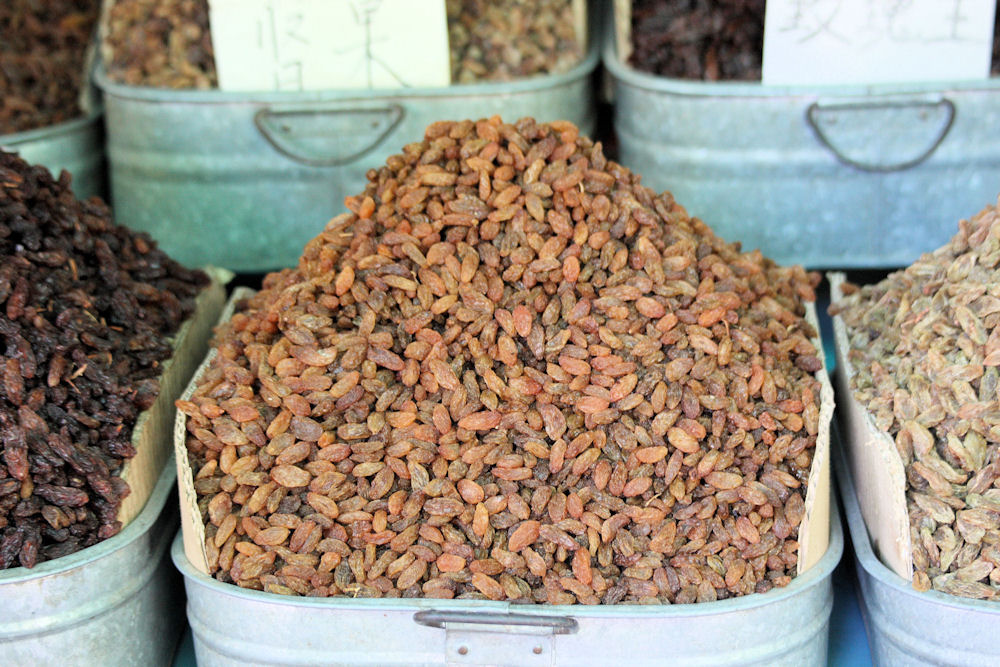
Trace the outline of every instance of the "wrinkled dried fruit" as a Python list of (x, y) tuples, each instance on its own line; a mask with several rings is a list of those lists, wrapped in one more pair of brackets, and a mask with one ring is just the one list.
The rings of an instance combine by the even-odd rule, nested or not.
[[(244, 517), (227, 540), (277, 553), (274, 563), (250, 579), (234, 559), (211, 559), (216, 579), (265, 590), (275, 584), (301, 593), (286, 568), (300, 561), (333, 563), (333, 577), (302, 587), (310, 595), (424, 596), (547, 603), (690, 602), (729, 598), (787, 584), (796, 569), (804, 493), (818, 430), (819, 381), (806, 369), (818, 355), (804, 309), (819, 276), (776, 266), (756, 252), (742, 254), (684, 211), (668, 193), (657, 196), (569, 123), (503, 122), (496, 119), (431, 124), (423, 138), (369, 173), (369, 186), (307, 246), (297, 268), (273, 274), (221, 332), (217, 355), (188, 401), (178, 403), (188, 418), (187, 446), (194, 470), (209, 550), (219, 548), (212, 501), (224, 484), (234, 489), (231, 512)], [(288, 544), (260, 544), (295, 521), (314, 522), (321, 536), (310, 553)], [(232, 445), (235, 422), (224, 411), (237, 396), (258, 411), (259, 418), (239, 425), (248, 442)], [(305, 344), (338, 351), (326, 366), (307, 365), (295, 350)], [(244, 459), (249, 465), (233, 485), (227, 476)], [(296, 447), (294, 465), (283, 458)]]
[(35, 129), (70, 120), (82, 114), (79, 104), (79, 95), (84, 82), (86, 56), (100, 8), (100, 0), (4, 0), (0, 5), (0, 116), (0, 135)]
[(850, 384), (857, 400), (871, 412), (876, 426), (891, 435), (906, 469), (907, 497), (914, 568), (913, 587), (980, 599), (993, 599), (1000, 591), (1000, 551), (1000, 426), (1000, 297), (996, 292), (1000, 279), (1000, 207), (988, 207), (971, 219), (959, 221), (959, 231), (946, 246), (925, 254), (907, 269), (893, 273), (880, 283), (860, 288), (848, 285), (845, 298), (831, 306), (831, 313), (841, 315), (849, 333), (848, 359), (855, 371)]
[(670, 77), (711, 81), (722, 80), (761, 80), (765, 0), (632, 0), (632, 33), (633, 51), (629, 62), (637, 69)]
[(55, 180), (43, 167), (33, 167), (13, 155), (0, 151), (0, 442), (0, 567), (27, 566), (76, 551), (118, 533), (117, 513), (130, 488), (118, 475), (124, 462), (135, 454), (131, 439), (137, 415), (157, 398), (161, 363), (172, 354), (169, 338), (193, 309), (194, 297), (208, 277), (184, 268), (167, 258), (147, 236), (113, 225), (108, 207), (95, 198), (82, 203), (72, 196), (68, 173)]
[(582, 50), (576, 34), (572, 0), (446, 0), (452, 83), (469, 83), (477, 81), (504, 81), (543, 74), (565, 72), (575, 66), (582, 57)]

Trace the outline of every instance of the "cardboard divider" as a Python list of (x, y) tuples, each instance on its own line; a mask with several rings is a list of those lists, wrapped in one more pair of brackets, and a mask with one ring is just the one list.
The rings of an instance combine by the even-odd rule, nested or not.
[(94, 56), (98, 62), (110, 63), (112, 59), (112, 54), (109, 46), (106, 42), (109, 30), (110, 16), (110, 11), (115, 0), (101, 0), (101, 5), (96, 27), (95, 48)]
[(805, 501), (805, 514), (798, 534), (799, 550), (797, 566), (797, 574), (801, 575), (821, 559), (829, 546), (831, 494), (831, 480), (830, 431), (834, 408), (834, 393), (826, 368), (819, 324), (814, 303), (806, 303), (806, 320), (815, 328), (817, 335), (813, 342), (823, 363), (822, 368), (814, 374), (820, 385), (820, 415), (815, 449), (808, 479)]
[(622, 64), (626, 64), (633, 51), (631, 29), (631, 17), (632, 0), (613, 0), (613, 27), (616, 43), (616, 52), (619, 60)]
[(85, 54), (80, 88), (78, 94), (78, 103), (83, 115), (88, 116), (102, 107), (101, 96), (93, 81), (93, 74), (100, 42), (99, 33), (103, 18), (107, 10), (106, 2), (102, 2), (98, 9), (97, 16), (92, 29), (89, 43)]
[(123, 526), (128, 525), (142, 510), (154, 489), (171, 452), (170, 440), (170, 423), (173, 418), (174, 402), (206, 352), (212, 328), (225, 301), (225, 286), (233, 275), (224, 269), (210, 267), (206, 269), (211, 281), (196, 298), (194, 312), (182, 325), (173, 338), (173, 355), (162, 364), (159, 394), (151, 407), (139, 414), (133, 430), (132, 442), (136, 449), (136, 455), (125, 463), (119, 476), (129, 484), (131, 492), (122, 502), (117, 517)]
[(581, 52), (581, 57), (585, 57), (589, 44), (588, 15), (588, 0), (572, 0), (572, 6), (575, 32)]
[[(850, 385), (854, 372), (848, 357), (850, 347), (846, 326), (842, 318), (838, 316), (833, 318), (834, 338), (837, 362), (836, 375), (841, 398), (845, 452), (857, 492), (860, 507), (874, 550), (881, 561), (898, 575), (907, 580), (913, 579), (912, 549), (906, 501), (906, 482), (904, 466), (891, 436), (877, 428), (867, 408), (854, 398)], [(832, 303), (843, 297), (841, 288), (846, 279), (842, 272), (827, 273)]]
[[(194, 567), (200, 572), (209, 576), (205, 544), (205, 527), (198, 507), (197, 496), (194, 487), (194, 472), (190, 464), (186, 443), (187, 431), (186, 426), (187, 416), (175, 408), (172, 401), (169, 407), (174, 410), (173, 445), (174, 456), (177, 468), (177, 480), (181, 517), (181, 523), (185, 554)], [(225, 306), (214, 320), (210, 328), (226, 323), (232, 318), (237, 302), (254, 294), (254, 290), (240, 287), (235, 289)], [(198, 381), (218, 353), (214, 347), (207, 352), (190, 379), (182, 394), (178, 398), (188, 401), (198, 385)]]
[[(831, 495), (830, 468), (830, 429), (834, 408), (834, 394), (825, 366), (814, 374), (821, 385), (819, 429), (805, 499), (805, 514), (798, 534), (799, 550), (797, 574), (802, 574), (822, 559), (829, 545)], [(173, 439), (181, 517), (184, 554), (196, 570), (209, 576), (205, 543), (205, 528), (194, 487), (194, 471), (189, 460), (186, 443), (187, 435), (186, 416), (177, 409), (174, 426)], [(245, 288), (236, 288), (218, 319), (218, 324), (223, 324), (231, 319), (238, 301), (253, 295), (255, 291)], [(194, 374), (180, 398), (188, 401), (198, 385), (198, 381), (215, 357), (217, 350), (211, 349)], [(814, 304), (806, 303), (806, 319), (817, 330), (817, 336), (813, 341), (818, 351), (823, 351), (819, 325)]]

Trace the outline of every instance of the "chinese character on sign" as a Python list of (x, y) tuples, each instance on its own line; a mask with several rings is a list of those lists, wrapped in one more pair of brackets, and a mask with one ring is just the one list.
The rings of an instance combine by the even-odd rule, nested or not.
[(237, 91), (268, 90), (286, 91), (433, 86), (444, 86), (450, 83), (447, 25), (444, 0), (209, 0), (210, 23), (221, 89)]
[(988, 75), (991, 52), (995, 0), (768, 0), (766, 6), (763, 75), (764, 83), (781, 85), (796, 84), (904, 82), (984, 78)]
[(270, 1), (265, 11), (257, 20), (258, 48), (270, 54), (274, 90), (288, 90), (301, 91), (304, 87), (302, 53), (309, 49), (309, 41), (302, 31), (305, 16), (295, 9), (282, 8), (282, 3)]
[(379, 55), (377, 47), (389, 41), (390, 37), (377, 29), (380, 10), (384, 10), (382, 0), (348, 0), (356, 24), (363, 41), (350, 46), (348, 48), (334, 51), (338, 56), (348, 56), (362, 76), (368, 88), (375, 88), (376, 75), (387, 76), (401, 87), (410, 87), (403, 77), (396, 73), (388, 63)]
[(792, 9), (781, 29), (785, 32), (795, 33), (799, 41), (807, 41), (821, 34), (826, 34), (840, 41), (849, 41), (847, 37), (838, 34), (832, 27), (841, 8), (839, 0), (794, 0), (790, 3)]

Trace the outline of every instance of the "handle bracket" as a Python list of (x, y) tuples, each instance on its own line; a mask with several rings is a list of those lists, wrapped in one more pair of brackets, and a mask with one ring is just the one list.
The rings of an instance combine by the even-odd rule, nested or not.
[(448, 664), (465, 665), (523, 665), (529, 667), (548, 667), (555, 664), (555, 635), (572, 634), (577, 632), (579, 628), (575, 618), (512, 613), (424, 610), (414, 614), (414, 621), (419, 624), (446, 630), (445, 647)]
[(865, 100), (828, 103), (817, 101), (808, 106), (805, 118), (819, 141), (842, 163), (862, 171), (877, 173), (887, 173), (901, 171), (920, 165), (936, 151), (948, 134), (955, 120), (956, 108), (952, 101), (943, 97), (911, 99)]
[(362, 158), (378, 147), (402, 121), (405, 114), (403, 106), (393, 103), (368, 106), (355, 102), (349, 106), (342, 104), (334, 105), (310, 104), (261, 108), (254, 116), (255, 126), (267, 142), (280, 153), (304, 165), (315, 167), (330, 167), (346, 165)]

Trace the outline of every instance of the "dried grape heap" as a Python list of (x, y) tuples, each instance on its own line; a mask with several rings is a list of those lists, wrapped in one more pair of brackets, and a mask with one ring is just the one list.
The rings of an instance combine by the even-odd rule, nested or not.
[(98, 0), (4, 0), (0, 5), (0, 134), (14, 133), (48, 126), (80, 116), (79, 97), (84, 78), (86, 55), (100, 7)]
[(849, 359), (855, 372), (851, 382), (855, 397), (871, 412), (877, 427), (891, 435), (905, 467), (914, 571), (913, 586), (920, 590), (933, 589), (965, 597), (995, 599), (1000, 589), (1000, 370), (1000, 208), (988, 207), (970, 220), (962, 220), (951, 242), (875, 285), (847, 289), (853, 293), (831, 307), (831, 313), (843, 316), (850, 340)]
[(634, 0), (632, 4), (632, 31), (633, 51), (628, 62), (638, 69), (669, 77), (710, 81), (723, 80), (738, 80), (759, 81), (761, 76), (764, 30), (765, 0)]
[(83, 202), (75, 200), (65, 171), (57, 182), (43, 167), (31, 166), (16, 156), (0, 151), (0, 390), (0, 570), (19, 565), (28, 566), (77, 551), (117, 533), (121, 527), (115, 516), (129, 486), (117, 476), (125, 460), (135, 454), (130, 435), (138, 412), (152, 404), (158, 393), (159, 363), (172, 354), (168, 337), (193, 310), (193, 298), (208, 279), (200, 272), (188, 271), (165, 256), (147, 237), (111, 223), (109, 209), (96, 198)]
[(819, 276), (775, 265), (756, 252), (742, 254), (684, 211), (667, 192), (657, 196), (568, 122), (504, 124), (490, 120), (434, 123), (424, 137), (368, 174), (369, 184), (306, 248), (297, 269), (271, 275), (222, 332), (215, 357), (190, 400), (177, 405), (189, 418), (187, 443), (206, 532), (210, 571), (218, 580), (283, 594), (506, 599), (551, 603), (696, 602), (760, 592), (789, 583), (797, 562), (797, 536), (819, 421), (819, 359), (803, 312)]
[(185, 88), (208, 89), (217, 87), (218, 81), (210, 30), (207, 0), (113, 0), (108, 11), (107, 27), (102, 49), (109, 76), (112, 80), (126, 84), (180, 89)]
[[(582, 49), (576, 36), (572, 0), (446, 0), (452, 79), (454, 83), (469, 83), (477, 81), (505, 81), (542, 74), (568, 71), (582, 59)], [(121, 83), (159, 87), (208, 89), (218, 87), (218, 80), (210, 31), (207, 0), (113, 0), (109, 13), (108, 31), (104, 41), (104, 56), (110, 78)]]
[(576, 34), (572, 0), (447, 0), (449, 44), (453, 83), (460, 84), (481, 81), (507, 81), (544, 74), (565, 72), (577, 65), (584, 54)]

